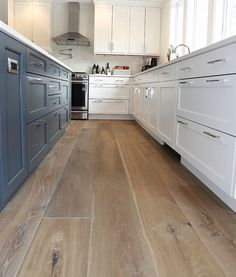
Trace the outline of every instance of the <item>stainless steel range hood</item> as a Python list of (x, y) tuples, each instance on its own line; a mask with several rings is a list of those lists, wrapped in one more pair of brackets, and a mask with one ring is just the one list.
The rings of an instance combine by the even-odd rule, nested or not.
[(70, 2), (68, 3), (69, 15), (69, 32), (66, 33), (62, 35), (58, 36), (53, 39), (57, 45), (61, 45), (80, 46), (90, 46), (90, 40), (86, 37), (79, 33), (79, 27), (80, 7), (80, 3), (78, 2)]

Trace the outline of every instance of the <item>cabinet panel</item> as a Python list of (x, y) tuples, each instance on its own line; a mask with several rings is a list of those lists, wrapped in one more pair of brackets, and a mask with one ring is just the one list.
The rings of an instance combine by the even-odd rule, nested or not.
[(132, 92), (132, 96), (131, 101), (132, 101), (131, 106), (131, 111), (132, 115), (136, 118), (138, 117), (138, 91), (141, 89), (138, 87), (134, 87)]
[(26, 97), (27, 117), (27, 121), (28, 123), (33, 121), (47, 114), (48, 110), (48, 82), (46, 78), (39, 78), (32, 76), (27, 76), (26, 79)]
[(48, 145), (50, 146), (54, 144), (58, 137), (59, 137), (61, 128), (60, 127), (60, 111), (55, 111), (47, 116), (47, 133)]
[(161, 82), (159, 85), (159, 112), (158, 133), (161, 139), (170, 146), (173, 147), (174, 143), (175, 129), (176, 104), (177, 87), (177, 83), (175, 82)]
[(235, 163), (234, 159), (235, 153), (235, 146), (236, 138), (225, 134), (187, 120), (177, 117), (176, 144), (176, 151), (180, 154), (203, 174), (228, 195), (233, 196), (234, 188), (234, 171)]
[(43, 56), (35, 51), (31, 50), (32, 49), (27, 49), (27, 55), (26, 60), (27, 72), (32, 73), (40, 74), (45, 75), (47, 74), (47, 59)]
[(130, 15), (130, 8), (126, 6), (127, 7), (117, 6), (113, 6), (113, 20), (112, 41), (112, 53), (119, 54), (127, 54), (129, 51), (129, 31), (130, 21), (129, 23)]
[(69, 103), (70, 93), (69, 94), (70, 88), (70, 86), (68, 82), (61, 82), (61, 86), (60, 90), (61, 94), (61, 105), (65, 105)]
[(158, 132), (157, 131), (158, 115), (158, 85), (154, 86), (152, 86), (148, 88), (147, 94), (148, 98), (148, 115), (147, 113), (148, 118), (147, 123), (147, 127), (154, 133)]
[(128, 114), (129, 112), (129, 101), (127, 100), (114, 100), (96, 99), (90, 99), (89, 104), (89, 109), (91, 114)]
[(32, 26), (33, 18), (33, 12), (32, 14), (33, 8), (33, 4), (29, 2), (25, 1), (21, 1), (23, 2), (15, 2), (14, 5), (14, 29), (21, 34), (30, 40), (32, 40), (33, 34)]
[(143, 7), (131, 7), (130, 14), (130, 37), (129, 52), (132, 54), (144, 54), (145, 48), (145, 8)]
[(145, 54), (148, 55), (153, 55), (158, 56), (160, 52), (160, 18), (161, 20), (160, 8), (146, 8), (146, 16), (145, 35)]
[(129, 86), (123, 85), (125, 86), (120, 85), (116, 85), (102, 84), (101, 85), (97, 84), (92, 84), (94, 85), (90, 85), (90, 98), (95, 98), (100, 99), (98, 98), (111, 99), (129, 99)]
[(66, 106), (60, 109), (60, 125), (61, 129), (64, 129), (69, 121), (69, 106)]
[(97, 53), (107, 53), (111, 52), (111, 44), (112, 24), (112, 6), (110, 5), (96, 5), (95, 8), (95, 21), (94, 42), (94, 52)]

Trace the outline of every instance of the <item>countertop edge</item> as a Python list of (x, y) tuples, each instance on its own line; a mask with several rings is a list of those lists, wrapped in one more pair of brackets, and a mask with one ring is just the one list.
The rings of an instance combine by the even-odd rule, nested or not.
[(62, 62), (50, 54), (46, 51), (41, 48), (28, 39), (23, 36), (7, 25), (1, 21), (0, 22), (0, 32), (2, 32), (22, 43), (27, 46), (35, 50), (44, 55), (53, 61), (59, 64), (65, 68), (72, 72), (73, 70)]

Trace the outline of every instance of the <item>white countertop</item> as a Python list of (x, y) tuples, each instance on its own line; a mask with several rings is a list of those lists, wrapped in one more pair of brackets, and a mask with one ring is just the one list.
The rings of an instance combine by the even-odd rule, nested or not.
[(0, 22), (0, 31), (6, 34), (20, 42), (28, 46), (42, 54), (64, 67), (71, 71), (73, 71), (73, 70), (59, 60), (55, 58), (55, 57), (51, 55), (46, 51), (41, 48), (28, 39), (23, 36), (7, 25), (1, 21)]
[(149, 72), (154, 71), (161, 68), (165, 67), (169, 65), (174, 64), (201, 54), (223, 47), (231, 44), (236, 43), (236, 36), (232, 36), (232, 37), (226, 39), (210, 45), (203, 48), (197, 50), (189, 54), (182, 56), (171, 61), (166, 63), (160, 64), (157, 66), (147, 70), (133, 75), (132, 77), (133, 77), (148, 73)]
[(133, 76), (131, 75), (113, 75), (99, 74), (89, 74), (89, 77), (109, 77), (107, 78), (111, 77), (113, 77), (120, 78), (118, 77), (126, 78), (130, 78)]

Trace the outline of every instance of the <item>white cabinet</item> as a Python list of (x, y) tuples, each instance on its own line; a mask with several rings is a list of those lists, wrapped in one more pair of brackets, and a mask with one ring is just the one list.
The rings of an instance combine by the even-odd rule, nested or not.
[(50, 2), (44, 2), (46, 1), (40, 2), (41, 1), (36, 2), (32, 1), (14, 1), (14, 26), (15, 30), (22, 34), (24, 36), (46, 50), (50, 50), (51, 24), (51, 6)]
[(96, 5), (95, 8), (95, 22), (94, 29), (95, 27), (94, 34), (94, 52), (102, 54), (103, 53), (111, 53), (112, 47), (112, 6), (110, 5)]
[(129, 112), (129, 101), (127, 100), (122, 100), (102, 99), (90, 99), (89, 104), (89, 108), (90, 114), (101, 114), (120, 115), (127, 115)]
[(159, 85), (159, 111), (158, 130), (158, 134), (162, 140), (170, 146), (172, 147), (174, 146), (175, 132), (175, 127), (176, 107), (177, 85), (177, 81), (169, 81), (167, 82), (160, 82)]
[(132, 96), (131, 101), (132, 101), (131, 106), (131, 114), (134, 116), (132, 117), (138, 118), (138, 113), (139, 101), (138, 103), (139, 98), (138, 96), (140, 89), (139, 87), (134, 87), (132, 92)]
[(113, 6), (113, 19), (112, 46), (112, 53), (115, 54), (128, 54), (129, 48), (129, 26), (130, 8), (126, 6)]
[(147, 127), (154, 133), (156, 133), (157, 129), (158, 119), (158, 84), (151, 86), (148, 88), (147, 89), (147, 111)]
[(176, 144), (176, 151), (209, 179), (223, 191), (234, 198), (234, 188), (235, 180), (234, 176), (235, 166), (235, 162), (236, 138), (201, 125), (192, 122), (179, 117), (177, 117)]
[(161, 17), (160, 8), (146, 8), (146, 14), (145, 33), (145, 54), (148, 55), (152, 55), (157, 56), (159, 55), (160, 47), (160, 22)]
[(131, 7), (130, 10), (130, 41), (129, 52), (133, 54), (142, 55), (145, 51), (145, 7)]

